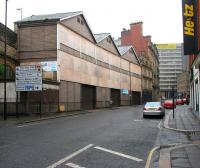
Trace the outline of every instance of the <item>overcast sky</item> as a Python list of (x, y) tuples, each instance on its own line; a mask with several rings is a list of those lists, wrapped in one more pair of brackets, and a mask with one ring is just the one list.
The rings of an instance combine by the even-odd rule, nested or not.
[[(33, 15), (47, 14), (68, 12), (79, 11), (83, 11), (85, 17), (93, 33), (110, 33), (115, 39), (119, 37), (123, 28), (129, 29), (129, 24), (134, 22), (141, 21), (143, 22), (143, 35), (152, 35), (152, 41), (155, 43), (180, 43), (183, 41), (182, 34), (182, 13), (181, 4), (182, 0), (8, 0), (8, 27), (13, 29), (13, 22), (19, 20), (20, 20), (21, 15), (20, 11), (15, 10), (18, 8), (23, 8), (23, 18)], [(0, 0), (0, 22), (4, 24), (5, 22), (4, 15), (5, 17), (5, 0)]]

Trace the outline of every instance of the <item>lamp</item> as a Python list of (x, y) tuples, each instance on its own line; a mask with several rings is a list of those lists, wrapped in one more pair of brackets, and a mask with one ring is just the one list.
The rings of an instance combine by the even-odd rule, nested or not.
[(21, 8), (17, 8), (17, 10), (21, 11), (21, 21), (23, 18), (23, 9)]

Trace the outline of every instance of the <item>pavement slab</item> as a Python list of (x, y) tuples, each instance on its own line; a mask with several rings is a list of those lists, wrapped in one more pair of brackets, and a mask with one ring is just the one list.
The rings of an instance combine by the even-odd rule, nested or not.
[[(192, 111), (189, 106), (183, 105), (185, 106), (176, 106), (174, 118), (173, 117), (172, 109), (171, 111), (167, 110), (167, 114), (163, 123), (164, 128), (162, 128), (157, 139), (156, 143), (157, 147), (159, 145), (167, 148), (161, 148), (160, 153), (160, 155), (156, 154), (153, 158), (155, 162), (155, 164), (153, 161), (152, 165), (156, 167), (158, 162), (159, 162), (159, 168), (200, 168), (200, 120), (198, 120), (192, 112)], [(172, 145), (170, 148), (170, 144), (174, 144), (174, 148)], [(154, 158), (159, 158), (159, 161), (158, 161)], [(197, 141), (197, 143), (194, 142)], [(166, 146), (169, 145), (168, 147)], [(166, 165), (167, 162), (167, 167)]]

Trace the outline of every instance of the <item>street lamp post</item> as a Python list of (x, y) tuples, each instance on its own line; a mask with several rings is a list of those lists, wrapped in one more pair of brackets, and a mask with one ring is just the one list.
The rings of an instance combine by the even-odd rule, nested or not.
[(4, 61), (4, 120), (8, 119), (7, 118), (7, 106), (6, 91), (6, 84), (7, 80), (6, 73), (7, 69), (6, 71), (7, 57), (7, 1), (9, 0), (5, 0), (5, 38), (4, 36), (5, 40), (5, 46), (4, 50), (5, 48)]
[(175, 118), (174, 113), (175, 104), (174, 97), (174, 86), (172, 86), (172, 90), (173, 102), (173, 120)]

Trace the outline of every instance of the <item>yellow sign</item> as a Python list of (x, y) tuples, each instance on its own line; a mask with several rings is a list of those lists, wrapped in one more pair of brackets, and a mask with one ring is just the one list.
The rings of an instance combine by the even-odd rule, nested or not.
[(185, 18), (184, 33), (185, 35), (194, 36), (194, 30), (195, 24), (193, 20), (192, 19), (194, 16), (194, 8), (192, 3), (192, 5), (186, 4), (185, 5), (184, 12), (184, 16), (186, 19)]
[(176, 49), (177, 45), (175, 43), (171, 43), (169, 44), (156, 44), (157, 48), (160, 49)]

